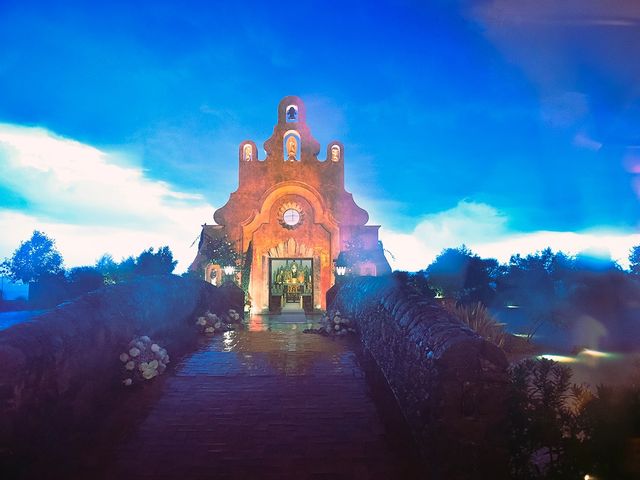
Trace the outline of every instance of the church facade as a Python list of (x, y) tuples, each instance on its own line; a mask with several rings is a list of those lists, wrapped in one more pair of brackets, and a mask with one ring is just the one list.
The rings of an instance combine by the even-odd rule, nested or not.
[(196, 257), (190, 269), (202, 274), (207, 281), (219, 284), (226, 262), (210, 252), (224, 251), (225, 244), (240, 255), (234, 261), (236, 280), (247, 290), (252, 312), (259, 312), (303, 309), (307, 311), (326, 309), (325, 295), (336, 279), (336, 265), (343, 266), (339, 272), (357, 275), (388, 275), (391, 270), (378, 237), (379, 225), (367, 225), (368, 213), (357, 205), (344, 186), (344, 147), (339, 141), (331, 141), (327, 147), (325, 160), (319, 159), (320, 145), (313, 137), (307, 125), (305, 107), (300, 98), (288, 95), (279, 103), (276, 124), (272, 135), (264, 144), (267, 158), (259, 159), (257, 145), (249, 139), (241, 143), (238, 150), (239, 185), (226, 204), (214, 212), (215, 225), (203, 225)]

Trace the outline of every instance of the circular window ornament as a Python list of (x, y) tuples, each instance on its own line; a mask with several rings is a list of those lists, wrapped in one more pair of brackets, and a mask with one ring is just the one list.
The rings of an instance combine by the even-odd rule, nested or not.
[(300, 219), (300, 214), (297, 210), (293, 209), (289, 209), (284, 212), (283, 217), (283, 222), (287, 225), (291, 227), (295, 226), (299, 223)]
[(289, 229), (293, 229), (298, 227), (302, 223), (304, 218), (304, 214), (302, 208), (298, 204), (291, 202), (286, 202), (280, 207), (278, 216), (280, 224), (285, 228)]

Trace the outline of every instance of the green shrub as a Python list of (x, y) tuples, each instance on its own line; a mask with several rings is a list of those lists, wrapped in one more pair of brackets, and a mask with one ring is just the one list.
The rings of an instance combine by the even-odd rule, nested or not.
[(598, 386), (594, 391), (584, 385), (571, 384), (572, 371), (568, 366), (544, 359), (528, 359), (512, 366), (510, 370), (510, 385), (508, 415), (509, 423), (510, 467), (512, 478), (521, 479), (543, 479), (547, 480), (581, 478), (588, 474), (593, 478), (619, 480), (638, 478), (640, 470), (637, 454), (634, 458), (633, 448), (640, 440), (640, 389), (637, 384), (614, 388)]

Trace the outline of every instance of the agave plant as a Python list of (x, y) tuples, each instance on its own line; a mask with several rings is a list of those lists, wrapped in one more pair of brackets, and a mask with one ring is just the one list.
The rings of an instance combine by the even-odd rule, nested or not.
[(503, 327), (491, 314), (488, 310), (480, 301), (475, 304), (469, 305), (456, 305), (452, 303), (444, 303), (444, 307), (456, 318), (462, 323), (469, 327), (481, 336), (495, 344), (500, 348), (504, 347), (507, 335)]

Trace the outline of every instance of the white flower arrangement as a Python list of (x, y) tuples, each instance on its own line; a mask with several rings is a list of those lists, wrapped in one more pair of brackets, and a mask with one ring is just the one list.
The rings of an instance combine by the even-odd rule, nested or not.
[(233, 323), (238, 323), (241, 319), (240, 314), (231, 308), (222, 318), (215, 314), (208, 311), (202, 316), (198, 317), (195, 323), (200, 329), (201, 333), (206, 334), (212, 334), (229, 331), (234, 329)]
[(119, 358), (123, 365), (124, 373), (123, 385), (128, 386), (146, 380), (150, 380), (163, 373), (170, 360), (169, 356), (166, 350), (155, 343), (147, 336), (141, 336), (133, 339), (129, 344), (126, 351), (120, 354)]
[(241, 317), (239, 313), (235, 310), (233, 309), (229, 309), (228, 311), (228, 315), (232, 323), (240, 322), (241, 321)]
[(321, 319), (319, 328), (315, 329), (308, 329), (304, 330), (304, 333), (317, 333), (329, 336), (343, 336), (356, 333), (355, 327), (352, 320), (342, 316), (340, 312), (336, 310), (336, 312), (323, 315)]

